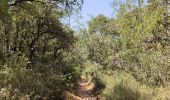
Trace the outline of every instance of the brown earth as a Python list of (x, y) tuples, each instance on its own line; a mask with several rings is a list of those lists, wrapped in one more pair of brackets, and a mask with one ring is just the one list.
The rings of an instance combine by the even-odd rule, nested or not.
[(76, 82), (78, 83), (78, 85), (77, 89), (73, 90), (74, 92), (73, 93), (69, 92), (66, 92), (66, 100), (104, 100), (99, 97), (101, 96), (94, 95), (94, 92), (95, 84), (89, 80), (86, 79), (82, 77), (80, 80), (81, 81)]

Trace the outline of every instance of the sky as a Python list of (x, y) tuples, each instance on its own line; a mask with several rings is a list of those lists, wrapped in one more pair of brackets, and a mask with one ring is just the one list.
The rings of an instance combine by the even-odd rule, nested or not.
[[(98, 15), (99, 14), (104, 14), (104, 15), (109, 17), (113, 17), (115, 13), (113, 8), (111, 7), (112, 3), (114, 0), (84, 0), (84, 2), (83, 7), (81, 13), (82, 11), (82, 14), (83, 18), (82, 18), (84, 23), (90, 19), (91, 17), (89, 16), (93, 16), (94, 17)], [(144, 0), (145, 4), (147, 0)], [(137, 2), (137, 0), (136, 0), (136, 4)]]
[[(102, 14), (108, 17), (112, 17), (112, 19), (115, 15), (117, 13), (113, 11), (115, 10), (111, 7), (112, 3), (115, 0), (84, 0), (84, 3), (81, 11), (79, 15), (78, 13), (78, 17), (75, 17), (71, 18), (70, 23), (69, 23), (72, 27), (74, 29), (80, 29), (86, 27), (87, 27), (87, 21), (94, 17), (95, 17), (100, 14)], [(146, 4), (146, 2), (148, 0), (144, 0)], [(77, 15), (76, 13), (75, 15)], [(79, 17), (80, 16), (82, 17)]]
[(98, 15), (99, 14), (103, 14), (109, 17), (113, 16), (113, 10), (111, 6), (111, 2), (114, 0), (84, 0), (84, 4), (82, 10), (82, 15), (83, 19), (82, 17), (84, 23), (90, 19), (92, 17), (94, 17)]
[[(100, 14), (102, 14), (108, 17), (112, 17), (113, 15), (113, 10), (111, 6), (111, 4), (113, 0), (84, 0), (84, 3), (81, 11), (80, 14), (77, 14), (82, 17), (78, 18), (78, 22), (75, 22), (77, 21), (76, 17), (72, 18), (71, 21), (71, 26), (73, 26), (73, 28), (76, 28), (82, 25), (82, 26), (85, 27), (87, 26), (87, 21), (96, 16)], [(81, 25), (79, 25), (80, 23), (81, 24)], [(79, 23), (79, 24), (77, 24), (78, 23)]]

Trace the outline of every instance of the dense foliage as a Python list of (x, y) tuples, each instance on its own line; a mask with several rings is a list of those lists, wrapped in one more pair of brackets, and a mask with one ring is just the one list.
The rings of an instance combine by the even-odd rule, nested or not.
[(36, 100), (46, 98), (50, 100), (55, 100), (64, 99), (64, 92), (73, 90), (80, 76), (85, 76), (95, 82), (96, 86), (96, 94), (101, 95), (108, 100), (169, 100), (170, 66), (170, 10), (169, 8), (170, 4), (169, 0), (147, 0), (147, 3), (143, 2), (146, 0), (113, 0), (113, 8), (118, 9), (115, 17), (109, 18), (104, 15), (100, 14), (88, 22), (87, 28), (75, 32), (68, 26), (62, 23), (62, 18), (69, 15), (73, 12), (81, 9), (83, 1), (79, 0), (1, 0), (0, 3), (0, 99), (5, 100)]
[(20, 100), (20, 98), (28, 98), (36, 100), (39, 98), (47, 97), (51, 100), (52, 99), (57, 99), (62, 98), (63, 93), (70, 88), (74, 87), (73, 81), (77, 75), (73, 67), (74, 64), (67, 60), (68, 54), (72, 45), (76, 39), (73, 34), (73, 30), (67, 26), (61, 23), (61, 18), (68, 15), (68, 12), (70, 15), (74, 9), (80, 9), (83, 2), (75, 0), (74, 1), (62, 0), (8, 0), (1, 0), (0, 7), (0, 13), (1, 17), (0, 26), (0, 75), (0, 84), (1, 92), (0, 99), (9, 100)]
[[(119, 8), (118, 12), (116, 17), (112, 18), (108, 18), (103, 15), (99, 15), (88, 22), (88, 28), (82, 31), (80, 31), (79, 40), (76, 45), (75, 52), (80, 52), (76, 54), (81, 55), (81, 61), (84, 61), (82, 70), (82, 74), (92, 78), (97, 84), (99, 83), (104, 85), (106, 87), (103, 89), (101, 87), (101, 93), (105, 96), (107, 100), (144, 100), (159, 99), (163, 100), (170, 97), (165, 93), (169, 92), (166, 90), (169, 86), (170, 79), (169, 74), (170, 58), (169, 54), (170, 40), (170, 33), (169, 27), (170, 23), (169, 10), (169, 0), (148, 0), (147, 4), (140, 0), (137, 1), (133, 0), (128, 0), (124, 1), (118, 0), (120, 1), (114, 1), (113, 7)], [(77, 59), (80, 59), (78, 55)], [(164, 87), (163, 89), (160, 87)]]

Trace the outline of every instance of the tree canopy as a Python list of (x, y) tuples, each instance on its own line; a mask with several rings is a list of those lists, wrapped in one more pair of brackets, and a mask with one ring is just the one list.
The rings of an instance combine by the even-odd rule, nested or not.
[[(96, 98), (91, 100), (103, 100), (102, 98), (109, 100), (168, 100), (169, 96), (170, 70), (170, 17), (169, 0), (147, 0), (147, 3), (142, 0), (114, 0), (112, 5), (113, 9), (117, 9), (116, 15), (110, 18), (102, 14), (90, 19), (84, 29), (78, 30), (73, 29), (62, 21), (64, 17), (70, 17), (74, 12), (81, 11), (83, 4), (83, 0), (1, 0), (0, 3), (0, 99), (5, 100), (45, 100), (71, 100), (76, 100), (71, 98), (73, 96), (83, 98), (80, 94), (87, 94)], [(83, 90), (85, 85), (87, 87), (92, 85), (93, 89), (91, 90)], [(89, 99), (87, 96), (85, 99)], [(71, 95), (67, 93), (72, 93)]]

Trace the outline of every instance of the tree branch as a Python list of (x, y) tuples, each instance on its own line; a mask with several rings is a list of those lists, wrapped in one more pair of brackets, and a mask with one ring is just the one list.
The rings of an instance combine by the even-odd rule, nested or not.
[(34, 0), (19, 0), (14, 3), (12, 4), (9, 4), (9, 8), (11, 6), (15, 6), (20, 3), (29, 1), (30, 2), (36, 2), (44, 4), (48, 3), (53, 4), (49, 2), (45, 2)]

